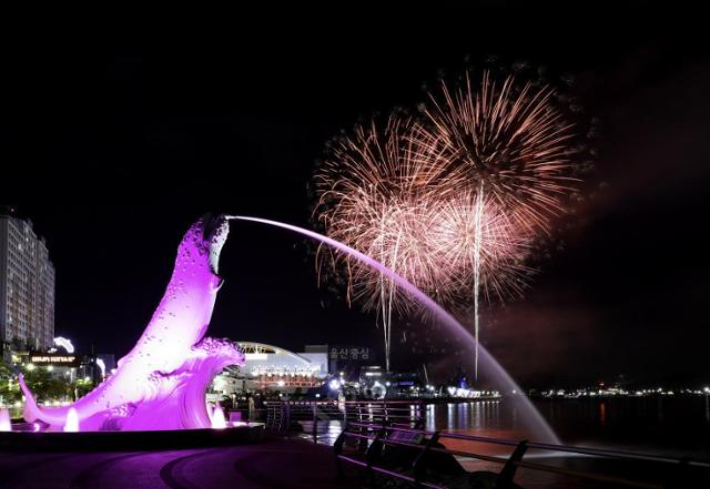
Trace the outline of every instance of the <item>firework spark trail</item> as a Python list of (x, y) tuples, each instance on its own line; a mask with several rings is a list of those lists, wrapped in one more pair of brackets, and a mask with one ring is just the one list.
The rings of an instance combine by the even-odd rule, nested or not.
[(474, 238), (474, 327), (475, 331), (474, 333), (476, 341), (475, 344), (475, 364), (474, 368), (476, 381), (478, 378), (478, 357), (479, 335), (479, 306), (480, 284), (480, 271), (481, 265), (480, 260), (482, 240), (482, 226), (481, 224), (484, 210), (483, 201), (483, 192), (482, 185), (480, 185), (476, 198), (474, 222), (475, 233)]

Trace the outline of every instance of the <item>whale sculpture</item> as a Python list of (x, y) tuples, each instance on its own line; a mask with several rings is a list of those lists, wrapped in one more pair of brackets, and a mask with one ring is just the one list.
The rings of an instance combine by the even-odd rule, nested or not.
[(19, 381), (26, 400), (24, 416), (29, 423), (39, 420), (49, 425), (51, 431), (59, 430), (65, 425), (70, 408), (77, 413), (82, 431), (116, 431), (194, 429), (211, 427), (211, 421), (206, 409), (205, 393), (214, 376), (230, 365), (244, 365), (244, 355), (230, 340), (204, 337), (210, 322), (217, 294), (223, 282), (218, 273), (219, 255), (229, 233), (229, 224), (225, 216), (207, 214), (192, 225), (180, 243), (171, 280), (163, 297), (151, 320), (134, 348), (119, 361), (116, 372), (85, 396), (69, 406), (60, 408), (40, 408), (21, 375)]

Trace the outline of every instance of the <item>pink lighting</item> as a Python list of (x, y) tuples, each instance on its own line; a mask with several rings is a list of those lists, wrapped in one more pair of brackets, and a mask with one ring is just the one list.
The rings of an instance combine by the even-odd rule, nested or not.
[(211, 420), (213, 430), (214, 429), (223, 429), (227, 427), (226, 419), (222, 408), (219, 403), (217, 403), (212, 413)]
[(0, 411), (0, 432), (7, 432), (12, 431), (10, 416), (8, 410), (3, 407)]
[(118, 362), (118, 370), (87, 395), (70, 406), (59, 408), (40, 408), (20, 375), (20, 384), (27, 399), (24, 415), (28, 422), (40, 420), (50, 425), (50, 431), (58, 431), (66, 426), (74, 429), (72, 412), (76, 414), (76, 428), (82, 431), (129, 431), (209, 428), (213, 425), (205, 405), (205, 391), (213, 378), (227, 366), (244, 364), (244, 354), (230, 341), (204, 337), (211, 319), (217, 294), (223, 282), (218, 272), (219, 255), (228, 235), (229, 227), (223, 216), (206, 215), (190, 228), (179, 245), (173, 273), (164, 295), (151, 320), (134, 348)]
[(79, 420), (77, 412), (75, 408), (71, 407), (68, 412), (66, 420), (66, 424), (64, 425), (63, 432), (80, 432), (79, 424)]

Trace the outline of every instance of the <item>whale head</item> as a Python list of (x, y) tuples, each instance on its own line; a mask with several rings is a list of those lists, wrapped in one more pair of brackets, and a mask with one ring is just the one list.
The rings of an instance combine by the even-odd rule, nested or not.
[[(227, 239), (229, 231), (229, 222), (225, 215), (208, 213), (204, 215), (190, 227), (179, 245), (176, 263), (189, 267), (195, 266), (208, 268), (212, 275), (219, 276), (219, 259), (221, 251)], [(177, 273), (180, 267), (176, 267)]]
[(229, 222), (224, 214), (214, 214), (208, 213), (201, 218), (202, 228), (202, 237), (204, 244), (208, 250), (209, 254), (209, 259), (211, 271), (218, 276), (219, 263), (219, 259), (222, 248), (227, 239), (229, 231)]

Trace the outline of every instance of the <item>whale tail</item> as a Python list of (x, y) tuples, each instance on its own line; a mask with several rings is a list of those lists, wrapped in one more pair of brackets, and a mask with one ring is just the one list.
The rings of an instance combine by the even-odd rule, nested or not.
[(19, 373), (18, 379), (20, 387), (26, 399), (23, 414), (25, 420), (30, 423), (42, 418), (42, 413), (32, 393), (25, 382), (22, 373)]

